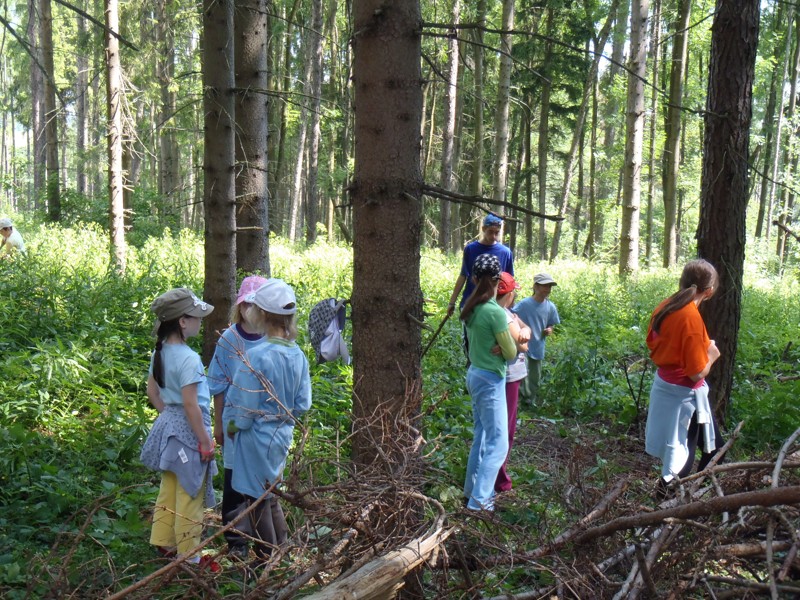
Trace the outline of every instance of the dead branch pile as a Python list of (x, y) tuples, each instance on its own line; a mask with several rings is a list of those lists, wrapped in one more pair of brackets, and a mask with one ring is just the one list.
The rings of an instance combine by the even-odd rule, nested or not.
[[(426, 444), (410, 419), (398, 418), (383, 430), (397, 432), (391, 440), (376, 440), (376, 461), (359, 469), (340, 457), (343, 442), (318, 458), (302, 454), (303, 442), (297, 449), (284, 487), (275, 490), (289, 510), (292, 539), (274, 553), (269, 563), (253, 568), (229, 563), (220, 555), (225, 570), (216, 576), (175, 561), (155, 563), (151, 573), (143, 577), (116, 573), (112, 585), (72, 590), (74, 597), (137, 598), (241, 598), (392, 599), (411, 573), (417, 573), (417, 594), (429, 598), (488, 598), (519, 600), (538, 598), (656, 598), (769, 596), (776, 598), (800, 594), (800, 530), (800, 453), (797, 448), (798, 429), (773, 461), (713, 463), (703, 472), (680, 481), (660, 504), (654, 497), (653, 463), (643, 456), (641, 440), (618, 435), (599, 439), (596, 430), (571, 440), (559, 435), (552, 424), (531, 421), (518, 435), (518, 462), (537, 465), (541, 483), (515, 482), (515, 490), (499, 497), (497, 513), (478, 514), (466, 511), (456, 502), (446, 505), (427, 495), (432, 478), (447, 478), (425, 465)], [(223, 550), (222, 529), (212, 518), (204, 548)], [(64, 577), (53, 574), (53, 584), (63, 585)], [(334, 484), (320, 485), (320, 474)]]

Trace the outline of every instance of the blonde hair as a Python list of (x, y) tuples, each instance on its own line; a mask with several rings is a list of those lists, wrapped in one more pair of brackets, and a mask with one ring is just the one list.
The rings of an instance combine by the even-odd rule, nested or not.
[(229, 322), (232, 324), (241, 324), (244, 320), (244, 311), (250, 304), (246, 302), (241, 302), (232, 306), (230, 311), (229, 318)]
[(275, 330), (282, 330), (284, 333), (283, 337), (288, 340), (292, 341), (296, 340), (298, 333), (296, 318), (296, 314), (286, 315), (279, 315), (265, 311), (256, 305), (252, 303), (247, 310), (247, 317), (252, 326), (266, 335), (270, 329)]

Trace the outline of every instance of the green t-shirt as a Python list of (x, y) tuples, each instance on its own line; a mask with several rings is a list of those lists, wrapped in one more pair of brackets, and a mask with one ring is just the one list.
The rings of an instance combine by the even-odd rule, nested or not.
[[(505, 354), (516, 355), (516, 349), (508, 331), (508, 324), (505, 312), (493, 299), (475, 307), (466, 324), (469, 347), (469, 355), (470, 361), (475, 367), (496, 373), (505, 378), (507, 359), (502, 355), (492, 354), (491, 349), (499, 343)], [(510, 350), (506, 347), (511, 344)]]

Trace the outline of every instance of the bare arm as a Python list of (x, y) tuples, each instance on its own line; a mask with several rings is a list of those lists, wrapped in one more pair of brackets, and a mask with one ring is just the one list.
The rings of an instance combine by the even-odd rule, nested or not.
[(466, 282), (466, 278), (462, 275), (459, 275), (457, 279), (452, 293), (449, 301), (447, 313), (448, 317), (452, 315), (454, 311), (460, 294)]
[(160, 396), (160, 392), (157, 384), (153, 376), (149, 374), (147, 382), (147, 396), (152, 406), (160, 413), (164, 411), (164, 403)]
[(214, 424), (213, 437), (217, 444), (221, 446), (224, 445), (224, 432), (222, 419), (222, 415), (224, 407), (224, 395), (220, 393), (214, 395), (213, 399), (214, 407)]
[(197, 399), (197, 383), (193, 383), (185, 386), (181, 389), (184, 410), (188, 421), (192, 429), (200, 443), (201, 458), (204, 462), (208, 462), (214, 458), (213, 452), (214, 448), (213, 442), (207, 431), (203, 422), (202, 414)]

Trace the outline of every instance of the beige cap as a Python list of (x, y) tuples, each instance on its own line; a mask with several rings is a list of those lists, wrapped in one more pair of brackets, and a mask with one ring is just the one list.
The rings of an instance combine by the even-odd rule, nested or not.
[(160, 321), (164, 322), (177, 319), (183, 316), (202, 317), (208, 316), (214, 309), (213, 305), (207, 303), (201, 300), (188, 288), (175, 288), (161, 295), (155, 299), (151, 305), (151, 309)]

